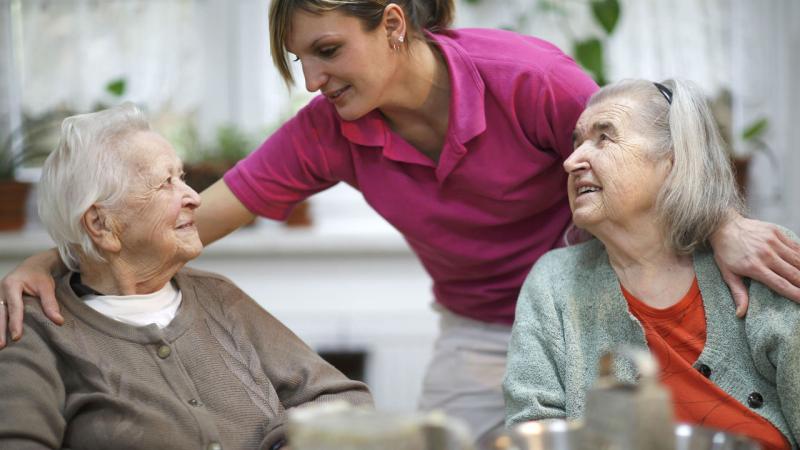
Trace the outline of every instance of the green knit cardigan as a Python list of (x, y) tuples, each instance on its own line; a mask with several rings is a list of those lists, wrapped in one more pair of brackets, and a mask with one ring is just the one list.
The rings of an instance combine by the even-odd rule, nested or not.
[[(582, 416), (586, 395), (596, 377), (598, 360), (605, 351), (624, 345), (647, 348), (644, 331), (639, 321), (630, 313), (604, 247), (600, 241), (592, 240), (582, 244), (549, 252), (537, 262), (521, 290), (509, 349), (507, 370), (504, 385), (508, 426), (523, 421), (551, 418), (577, 418)], [(707, 323), (706, 345), (693, 367), (704, 364), (712, 368), (710, 380), (745, 406), (750, 393), (760, 393), (764, 404), (753, 411), (766, 419), (785, 435), (795, 449), (800, 433), (800, 306), (782, 297), (755, 281), (749, 283), (750, 306), (745, 319), (736, 319), (734, 303), (710, 252), (701, 251), (694, 254), (694, 265), (703, 300)], [(634, 383), (637, 373), (630, 362), (617, 361), (615, 369), (621, 381)]]

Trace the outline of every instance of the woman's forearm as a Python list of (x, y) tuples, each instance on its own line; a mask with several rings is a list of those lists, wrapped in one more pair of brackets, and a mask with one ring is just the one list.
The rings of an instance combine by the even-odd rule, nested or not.
[(202, 243), (206, 246), (229, 234), (250, 221), (255, 217), (238, 199), (230, 190), (224, 181), (221, 179), (201, 193), (201, 204), (195, 214), (195, 221)]

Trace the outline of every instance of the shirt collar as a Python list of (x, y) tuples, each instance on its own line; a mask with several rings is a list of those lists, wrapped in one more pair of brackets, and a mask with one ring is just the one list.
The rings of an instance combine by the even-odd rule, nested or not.
[[(485, 85), (477, 69), (467, 53), (452, 37), (442, 33), (436, 34), (425, 31), (425, 36), (438, 47), (447, 64), (451, 86), (451, 92), (448, 135), (463, 144), (480, 134), (486, 129), (484, 102)], [(342, 134), (351, 142), (358, 145), (384, 147), (387, 141), (387, 134), (390, 132), (379, 110), (373, 110), (365, 116), (354, 121), (341, 121)]]

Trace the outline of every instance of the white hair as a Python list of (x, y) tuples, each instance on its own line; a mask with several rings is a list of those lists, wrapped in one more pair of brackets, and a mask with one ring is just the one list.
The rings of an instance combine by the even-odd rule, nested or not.
[(73, 116), (63, 120), (59, 144), (44, 163), (39, 188), (38, 213), (48, 232), (56, 244), (62, 260), (70, 270), (78, 271), (81, 257), (104, 261), (82, 224), (82, 216), (94, 205), (110, 209), (120, 207), (127, 194), (129, 167), (120, 155), (121, 150), (125, 150), (125, 140), (131, 133), (150, 130), (150, 126), (143, 112), (132, 103), (128, 102), (121, 105), (98, 112)]
[(636, 101), (635, 122), (642, 133), (649, 137), (651, 157), (657, 160), (669, 157), (673, 158), (673, 167), (660, 191), (656, 205), (659, 220), (667, 234), (671, 247), (680, 254), (690, 254), (699, 246), (704, 245), (709, 237), (727, 218), (732, 211), (742, 212), (743, 206), (734, 179), (730, 161), (716, 123), (701, 89), (692, 82), (684, 80), (667, 80), (660, 83), (672, 91), (671, 105), (653, 82), (642, 80), (625, 80), (600, 89), (589, 101), (589, 105), (597, 104), (612, 98), (627, 97)]

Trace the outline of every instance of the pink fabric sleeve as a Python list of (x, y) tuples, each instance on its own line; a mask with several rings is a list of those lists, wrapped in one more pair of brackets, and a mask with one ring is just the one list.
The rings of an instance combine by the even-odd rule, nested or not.
[(227, 172), (224, 177), (225, 183), (246, 208), (255, 214), (277, 220), (285, 220), (295, 205), (313, 194), (333, 186), (338, 180), (332, 174), (329, 158), (332, 152), (344, 154), (339, 147), (347, 145), (340, 136), (338, 120), (316, 98), (281, 127), (256, 150)]
[(571, 59), (563, 55), (553, 61), (546, 71), (540, 74), (540, 78), (537, 86), (530, 85), (537, 91), (532, 92), (533, 97), (528, 97), (529, 109), (529, 119), (523, 121), (523, 127), (527, 128), (534, 127), (532, 135), (536, 136), (540, 148), (553, 150), (564, 160), (573, 152), (573, 141), (572, 136), (575, 126), (589, 99), (598, 89), (597, 84)]

